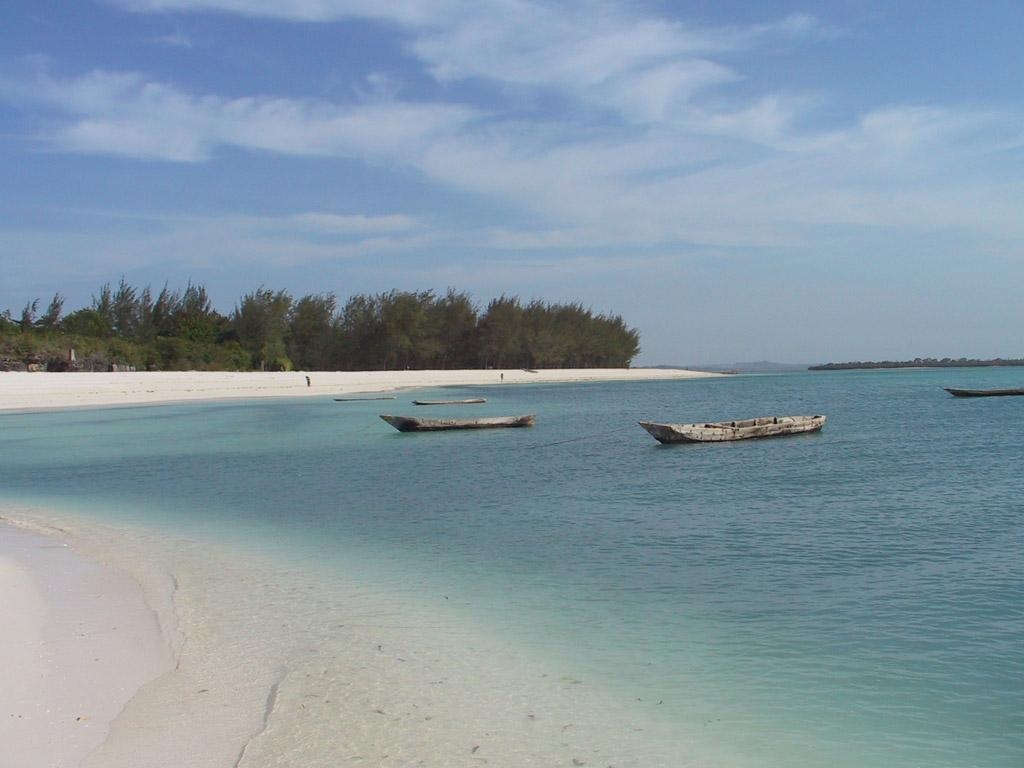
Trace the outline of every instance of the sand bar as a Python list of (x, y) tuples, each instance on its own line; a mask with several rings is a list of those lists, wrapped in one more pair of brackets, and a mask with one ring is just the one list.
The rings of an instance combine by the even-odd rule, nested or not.
[(634, 368), (627, 369), (455, 370), (344, 372), (194, 372), (55, 373), (0, 372), (0, 410), (28, 410), (139, 405), (185, 401), (318, 396), (379, 392), (401, 389), (465, 386), (615, 381), (671, 380), (715, 376), (719, 374), (673, 369)]

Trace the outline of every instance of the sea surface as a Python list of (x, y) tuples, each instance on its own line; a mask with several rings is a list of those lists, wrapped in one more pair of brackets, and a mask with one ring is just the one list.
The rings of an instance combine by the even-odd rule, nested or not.
[[(337, 402), (328, 397), (0, 415), (0, 500), (71, 509), (105, 523), (132, 521), (265, 554), (327, 580), (365, 579), (413, 603), (442, 597), (506, 642), (607, 693), (701, 750), (708, 764), (775, 767), (1022, 768), (1024, 760), (1024, 398), (953, 399), (940, 388), (1024, 386), (1024, 368), (791, 373), (662, 382), (471, 387), (399, 393), (393, 401)], [(696, 421), (820, 412), (829, 417), (821, 434), (727, 444), (660, 446), (637, 425), (637, 420)], [(533, 429), (401, 435), (377, 417), (381, 413), (434, 415), (537, 414)], [(412, 407), (411, 397), (487, 397), (485, 406)]]

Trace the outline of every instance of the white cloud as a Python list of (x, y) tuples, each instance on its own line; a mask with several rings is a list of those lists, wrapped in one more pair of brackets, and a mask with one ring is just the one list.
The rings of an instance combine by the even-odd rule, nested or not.
[(738, 80), (739, 76), (726, 67), (704, 59), (693, 59), (683, 62), (672, 62), (633, 73), (628, 73), (609, 82), (604, 93), (599, 98), (616, 107), (628, 119), (641, 124), (671, 122), (684, 119), (690, 110), (689, 103), (692, 97), (703, 90)]
[(345, 236), (407, 231), (417, 226), (419, 222), (413, 217), (399, 214), (382, 216), (350, 215), (343, 215), (321, 212), (310, 212), (292, 215), (283, 220), (284, 225), (299, 227), (313, 233)]
[(794, 129), (795, 123), (817, 103), (817, 99), (807, 96), (785, 96), (778, 93), (760, 97), (737, 108), (695, 108), (689, 111), (683, 120), (685, 129), (696, 133), (735, 139), (766, 147), (783, 150), (803, 151), (833, 140), (832, 134), (801, 134)]
[(285, 268), (398, 254), (429, 247), (439, 236), (430, 226), (411, 216), (400, 214), (379, 215), (341, 214), (319, 211), (280, 216), (223, 215), (217, 216), (134, 216), (102, 211), (74, 211), (75, 226), (52, 232), (21, 231), (9, 228), (0, 233), (0, 253), (17, 253), (33, 262), (42, 271), (53, 272), (67, 262), (66, 253), (78, 254), (73, 267), (84, 274), (137, 270), (161, 265), (172, 269), (245, 269)]
[(744, 47), (750, 45), (763, 38), (780, 37), (829, 39), (841, 36), (841, 31), (834, 29), (830, 29), (821, 24), (818, 18), (809, 14), (794, 13), (776, 22), (734, 29), (731, 36), (735, 47)]
[(302, 22), (326, 22), (349, 18), (364, 18), (408, 24), (424, 23), (451, 8), (459, 8), (468, 5), (464, 0), (389, 0), (385, 3), (378, 0), (105, 0), (108, 4), (139, 13), (217, 11), (245, 16), (269, 18)]
[(864, 143), (900, 151), (912, 151), (919, 150), (982, 129), (999, 117), (993, 113), (958, 111), (942, 107), (904, 105), (876, 109), (864, 115), (857, 126), (859, 137)]
[[(995, 184), (969, 162), (974, 156), (1009, 146), (1019, 137), (1013, 116), (927, 106), (894, 105), (873, 110), (842, 125), (816, 131), (801, 130), (825, 96), (764, 91), (740, 99), (728, 86), (744, 78), (741, 63), (723, 64), (718, 54), (756, 47), (767, 38), (830, 35), (814, 17), (795, 15), (765, 25), (704, 29), (636, 13), (622, 4), (593, 2), (553, 4), (515, 0), (380, 3), (334, 0), (118, 0), (117, 5), (137, 11), (212, 10), (306, 21), (366, 18), (401, 25), (422, 65), (440, 80), (477, 79), (496, 86), (494, 107), (486, 114), (462, 103), (400, 101), (401, 83), (382, 71), (366, 80), (372, 94), (354, 105), (271, 96), (232, 98), (194, 94), (136, 73), (97, 72), (60, 81), (41, 71), (34, 82), (0, 86), (23, 100), (46, 104), (58, 114), (51, 138), (63, 149), (188, 162), (206, 160), (221, 146), (287, 155), (350, 157), (411, 168), (442, 187), (486, 196), (491, 202), (533, 215), (536, 226), (566, 245), (690, 243), (773, 246), (806, 242), (811, 226), (975, 227), (980, 233), (1004, 236), (1021, 228), (999, 202)], [(520, 97), (502, 92), (510, 87), (531, 93), (559, 90), (569, 105), (532, 121), (522, 117)], [(342, 232), (362, 225), (354, 220), (292, 221)], [(972, 189), (970, 201), (958, 192)]]
[(173, 48), (193, 48), (192, 39), (182, 32), (178, 31), (170, 34), (165, 35), (155, 38), (155, 42), (163, 46)]
[(53, 130), (49, 137), (56, 146), (70, 151), (119, 155), (148, 159), (193, 162), (208, 159), (219, 145), (291, 155), (369, 157), (395, 159), (411, 155), (435, 137), (454, 132), (475, 116), (472, 110), (458, 105), (385, 101), (345, 105), (296, 99), (256, 96), (231, 99), (188, 94), (169, 84), (147, 80), (142, 74), (95, 71), (85, 76), (61, 80), (40, 71), (32, 82), (0, 84), (1, 92), (63, 112), (65, 124)]
[(477, 79), (512, 86), (560, 90), (578, 103), (621, 110), (629, 121), (663, 120), (698, 92), (740, 78), (730, 68), (707, 58), (711, 54), (747, 48), (768, 37), (820, 37), (823, 28), (812, 15), (794, 14), (775, 22), (744, 27), (698, 27), (639, 12), (623, 2), (594, 0), (548, 3), (531, 0), (305, 0), (107, 0), (117, 6), (136, 12), (178, 11), (187, 12), (212, 11), (301, 22), (325, 22), (357, 18), (399, 25), (409, 34), (408, 48), (435, 78), (443, 82)]

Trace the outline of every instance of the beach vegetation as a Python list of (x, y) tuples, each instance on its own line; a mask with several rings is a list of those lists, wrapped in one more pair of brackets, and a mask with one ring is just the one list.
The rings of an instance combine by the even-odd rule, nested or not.
[(640, 350), (639, 334), (617, 315), (597, 314), (577, 302), (561, 304), (534, 299), (524, 304), (518, 297), (503, 295), (480, 307), (469, 294), (449, 287), (446, 292), (392, 290), (375, 294), (355, 294), (341, 304), (334, 293), (324, 292), (295, 298), (287, 291), (262, 286), (243, 295), (229, 315), (217, 311), (205, 287), (191, 282), (182, 290), (139, 288), (122, 279), (116, 284), (104, 283), (87, 306), (64, 313), (65, 298), (58, 292), (42, 312), (40, 299), (31, 299), (17, 314), (8, 309), (0, 317), (0, 369), (91, 370), (384, 370), (411, 369), (627, 367)]
[(288, 317), (288, 331), (286, 335), (286, 352), (297, 368), (307, 370), (323, 370), (331, 366), (338, 354), (339, 336), (337, 328), (337, 299), (332, 293), (305, 296), (295, 302)]
[(289, 328), (289, 317), (293, 302), (292, 297), (284, 290), (275, 291), (261, 286), (256, 290), (244, 295), (232, 315), (231, 324), (242, 347), (251, 354), (251, 369), (274, 371), (289, 370), (293, 367), (288, 357), (285, 338)]

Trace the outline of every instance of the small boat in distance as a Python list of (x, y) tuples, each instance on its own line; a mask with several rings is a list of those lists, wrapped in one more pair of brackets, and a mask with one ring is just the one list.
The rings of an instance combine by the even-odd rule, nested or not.
[(961, 389), (944, 387), (945, 390), (955, 397), (981, 397), (1004, 396), (1015, 396), (1024, 395), (1024, 388), (975, 390), (976, 389)]
[(532, 427), (535, 422), (535, 416), (531, 415), (470, 418), (423, 418), (380, 414), (380, 418), (402, 432), (457, 430), (520, 427)]
[(426, 405), (443, 405), (466, 404), (481, 404), (486, 402), (486, 398), (470, 398), (466, 399), (444, 400), (412, 400), (413, 405), (421, 406)]
[(364, 396), (366, 397), (336, 398), (333, 399), (337, 402), (353, 402), (368, 401), (391, 400), (395, 400), (397, 396)]
[(639, 425), (661, 443), (702, 442), (720, 442), (754, 438), (781, 436), (812, 432), (820, 430), (826, 422), (826, 415), (814, 415), (812, 416), (790, 416), (762, 417), (740, 420), (684, 424), (641, 421)]

